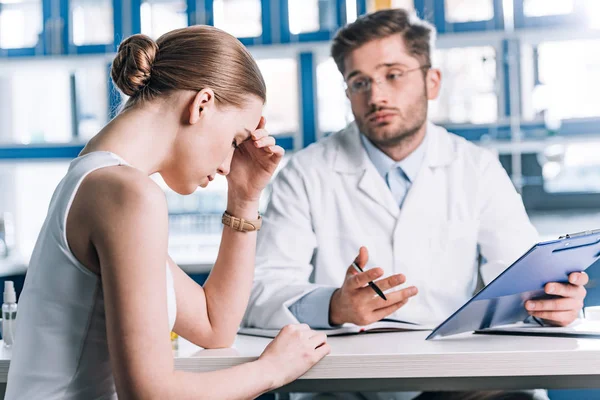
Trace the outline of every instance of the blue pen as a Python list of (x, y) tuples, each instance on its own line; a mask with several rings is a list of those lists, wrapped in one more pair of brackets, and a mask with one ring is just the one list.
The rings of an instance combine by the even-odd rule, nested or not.
[[(387, 299), (384, 294), (380, 289), (374, 282), (370, 281), (368, 284), (382, 299), (387, 301)], [(353, 261), (352, 265), (357, 272), (365, 272), (354, 262)]]

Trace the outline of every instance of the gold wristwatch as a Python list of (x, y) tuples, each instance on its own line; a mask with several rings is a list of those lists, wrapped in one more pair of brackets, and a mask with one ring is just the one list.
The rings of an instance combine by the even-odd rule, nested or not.
[(254, 220), (246, 220), (242, 218), (238, 218), (231, 215), (225, 211), (222, 217), (222, 223), (227, 226), (228, 226), (237, 231), (242, 232), (247, 232), (256, 231), (260, 230), (262, 223), (262, 219), (259, 214), (258, 219)]

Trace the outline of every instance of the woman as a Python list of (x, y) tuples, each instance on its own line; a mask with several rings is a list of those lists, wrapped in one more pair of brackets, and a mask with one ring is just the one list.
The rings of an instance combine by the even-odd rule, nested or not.
[[(122, 112), (96, 135), (73, 162), (55, 192), (31, 260), (23, 290), (6, 395), (6, 399), (105, 399), (109, 398), (158, 399), (232, 399), (253, 397), (298, 378), (330, 351), (325, 337), (302, 325), (285, 327), (257, 361), (220, 371), (198, 374), (175, 371), (169, 334), (171, 330), (203, 348), (214, 348), (231, 346), (247, 304), (253, 276), (259, 198), (284, 153), (267, 131), (261, 114), (266, 97), (265, 83), (255, 62), (238, 40), (218, 29), (203, 25), (172, 31), (155, 41), (143, 35), (135, 35), (122, 42), (112, 67), (112, 80), (129, 99)], [(218, 257), (204, 288), (196, 284), (167, 256), (168, 216), (165, 195), (148, 175), (159, 172), (169, 187), (181, 194), (191, 194), (199, 187), (206, 187), (216, 174), (227, 175), (228, 187), (227, 222), (245, 220), (242, 229), (225, 225)]]

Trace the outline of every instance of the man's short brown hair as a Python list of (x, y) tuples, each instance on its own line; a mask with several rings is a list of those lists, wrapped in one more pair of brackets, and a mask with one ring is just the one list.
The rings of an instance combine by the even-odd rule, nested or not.
[(331, 49), (331, 54), (340, 72), (344, 75), (344, 59), (354, 50), (371, 41), (388, 37), (397, 34), (401, 34), (409, 53), (420, 61), (422, 65), (432, 65), (430, 56), (433, 39), (435, 35), (435, 28), (430, 24), (410, 14), (405, 9), (386, 9), (359, 17), (356, 21), (341, 28), (334, 37)]

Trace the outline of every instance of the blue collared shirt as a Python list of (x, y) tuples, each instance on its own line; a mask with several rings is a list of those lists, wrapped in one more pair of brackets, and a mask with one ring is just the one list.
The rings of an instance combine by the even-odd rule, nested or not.
[[(364, 148), (369, 158), (392, 192), (400, 207), (420, 169), (425, 155), (425, 143), (427, 136), (417, 148), (403, 160), (396, 162), (375, 146), (365, 135), (361, 134), (361, 140)], [(323, 287), (315, 290), (304, 296), (289, 307), (290, 311), (300, 323), (305, 323), (314, 328), (331, 328), (329, 321), (329, 306), (332, 295), (337, 288), (329, 287)]]
[(404, 159), (400, 161), (395, 161), (374, 145), (366, 136), (361, 134), (361, 140), (364, 147), (369, 158), (392, 192), (400, 207), (402, 204), (406, 195), (418, 173), (423, 161), (425, 153), (425, 140), (410, 154)]

